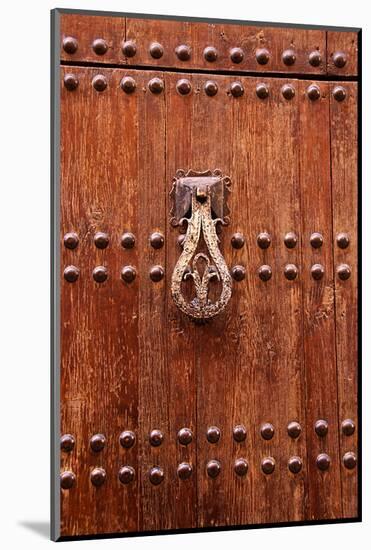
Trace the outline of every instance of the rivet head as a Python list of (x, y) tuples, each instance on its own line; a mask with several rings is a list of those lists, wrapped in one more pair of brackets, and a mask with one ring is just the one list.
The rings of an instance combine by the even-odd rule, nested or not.
[(71, 283), (76, 282), (79, 276), (79, 269), (76, 267), (72, 265), (68, 266), (64, 269), (64, 278), (67, 282)]
[(238, 64), (242, 62), (244, 58), (244, 53), (242, 49), (238, 47), (234, 47), (236, 48), (231, 49), (230, 54), (230, 58), (233, 63)]
[(64, 235), (64, 246), (69, 249), (74, 249), (78, 246), (79, 240), (78, 235), (75, 233), (71, 232)]
[(261, 99), (265, 99), (267, 98), (269, 94), (269, 90), (267, 85), (263, 83), (261, 83), (256, 86), (256, 95)]
[(351, 274), (351, 269), (349, 265), (347, 264), (342, 264), (338, 266), (336, 270), (338, 275), (339, 279), (344, 281), (350, 278)]
[(346, 97), (346, 91), (344, 87), (340, 86), (336, 86), (333, 90), (332, 93), (335, 100), (340, 102), (344, 100)]
[(68, 490), (72, 488), (75, 485), (76, 481), (76, 477), (74, 473), (70, 471), (65, 471), (60, 474), (60, 485), (62, 489)]
[(346, 65), (347, 61), (347, 57), (345, 53), (343, 52), (335, 52), (333, 56), (333, 60), (334, 64), (337, 68), (342, 68)]
[(325, 271), (324, 266), (320, 264), (314, 264), (311, 268), (311, 275), (314, 280), (319, 280), (323, 278)]
[(190, 59), (191, 55), (191, 48), (187, 45), (186, 45), (183, 44), (176, 47), (175, 52), (179, 60), (183, 61), (187, 61)]
[(353, 420), (349, 419), (345, 419), (342, 423), (342, 433), (346, 436), (350, 436), (354, 434), (355, 430), (355, 424)]
[(316, 232), (310, 235), (310, 243), (312, 247), (316, 249), (320, 248), (323, 244), (324, 239), (323, 238), (322, 234)]
[(266, 249), (270, 246), (271, 242), (271, 236), (266, 232), (261, 232), (257, 237), (257, 242), (258, 246), (262, 249)]
[(316, 85), (310, 85), (307, 89), (307, 95), (311, 101), (320, 99), (320, 88)]
[(244, 425), (236, 425), (233, 429), (233, 437), (236, 442), (242, 442), (246, 439), (247, 435), (247, 431)]
[(121, 47), (122, 49), (122, 53), (127, 57), (133, 57), (136, 53), (137, 49), (135, 44), (134, 42), (129, 40), (130, 41), (127, 41), (123, 42)]
[(135, 444), (136, 438), (134, 432), (129, 430), (125, 430), (127, 431), (124, 431), (120, 434), (119, 439), (120, 444), (123, 448), (127, 449), (131, 448)]
[(206, 468), (207, 474), (210, 477), (214, 479), (220, 474), (221, 469), (221, 465), (219, 461), (217, 460), (210, 460), (207, 464)]
[(241, 82), (233, 82), (231, 85), (231, 86), (230, 90), (233, 97), (241, 97), (244, 93), (244, 88)]
[(234, 464), (234, 470), (236, 474), (236, 475), (241, 476), (241, 477), (246, 475), (248, 471), (248, 464), (247, 460), (243, 459), (244, 458), (240, 458), (236, 460)]
[(300, 435), (302, 431), (302, 427), (301, 427), (300, 423), (296, 422), (297, 421), (293, 421), (289, 423), (287, 427), (287, 432), (290, 437), (294, 439), (298, 438)]
[(108, 50), (108, 46), (107, 41), (101, 38), (98, 38), (94, 40), (92, 46), (93, 51), (98, 55), (104, 55)]
[(298, 239), (297, 235), (293, 232), (289, 232), (285, 235), (284, 239), (284, 243), (286, 247), (290, 249), (295, 248), (296, 244), (297, 246)]
[(292, 66), (295, 63), (296, 59), (296, 55), (293, 49), (288, 49), (284, 51), (282, 55), (282, 60), (284, 64), (288, 66)]
[(317, 456), (316, 463), (317, 467), (322, 471), (324, 471), (328, 470), (331, 461), (329, 456), (325, 453), (322, 453)]
[(184, 428), (180, 429), (177, 435), (178, 440), (180, 444), (185, 445), (187, 445), (191, 443), (193, 439), (193, 435), (191, 430), (188, 428)]
[(218, 86), (216, 82), (214, 81), (207, 81), (205, 84), (204, 88), (206, 95), (210, 96), (211, 97), (216, 95), (218, 91)]
[(129, 76), (125, 76), (127, 77), (123, 77), (120, 83), (121, 88), (125, 93), (130, 94), (134, 92), (136, 88), (136, 84), (135, 79)]
[(69, 54), (73, 54), (77, 51), (78, 47), (78, 42), (75, 37), (68, 36), (63, 39), (63, 48), (65, 52)]
[(75, 443), (75, 438), (70, 434), (66, 434), (61, 437), (60, 442), (60, 447), (62, 451), (66, 452), (70, 452), (74, 449)]
[(177, 82), (176, 87), (176, 88), (179, 94), (184, 95), (186, 95), (190, 93), (192, 89), (192, 87), (191, 82), (187, 79), (181, 79)]
[(150, 273), (150, 277), (153, 282), (157, 282), (161, 281), (164, 276), (164, 270), (161, 265), (160, 267), (159, 265), (151, 268)]
[(343, 458), (343, 462), (344, 466), (348, 469), (353, 469), (356, 467), (357, 463), (357, 458), (355, 453), (353, 452), (348, 452), (344, 454)]
[(263, 459), (261, 463), (261, 468), (263, 472), (263, 473), (268, 474), (268, 475), (273, 473), (275, 468), (275, 460), (271, 457), (267, 457)]
[(164, 472), (162, 468), (158, 467), (152, 467), (149, 473), (149, 478), (150, 482), (154, 485), (159, 485), (164, 479)]
[(270, 54), (268, 50), (264, 48), (261, 48), (256, 50), (256, 61), (261, 65), (265, 65), (269, 62), (270, 56)]
[(93, 469), (90, 474), (90, 478), (91, 482), (95, 487), (99, 487), (103, 485), (106, 480), (106, 471), (102, 468), (98, 467)]
[(215, 47), (206, 47), (204, 50), (204, 57), (206, 61), (211, 62), (215, 62), (217, 59), (218, 55), (217, 51)]
[(300, 457), (296, 456), (291, 456), (288, 462), (288, 467), (291, 472), (295, 474), (299, 473), (301, 471), (302, 467), (302, 461)]
[(149, 81), (148, 86), (151, 92), (155, 94), (158, 94), (162, 92), (164, 88), (164, 83), (162, 79), (155, 77)]
[(243, 247), (245, 242), (244, 236), (240, 233), (234, 233), (231, 239), (232, 248), (239, 249)]
[(127, 232), (123, 234), (121, 238), (121, 246), (126, 249), (130, 249), (134, 247), (135, 243), (135, 236), (132, 234), (134, 233)]
[(105, 90), (107, 86), (107, 80), (105, 76), (100, 74), (98, 75), (97, 75), (93, 78), (92, 83), (93, 87), (96, 91), (101, 92)]
[(350, 243), (350, 239), (348, 234), (346, 233), (339, 233), (336, 238), (336, 240), (338, 247), (342, 249), (346, 249), (349, 245)]
[(94, 235), (94, 243), (96, 247), (100, 249), (104, 249), (108, 246), (109, 242), (109, 237), (107, 233), (99, 232)]
[(189, 479), (192, 474), (193, 469), (192, 468), (191, 464), (187, 463), (188, 462), (184, 462), (180, 464), (179, 463), (177, 470), (177, 474), (180, 480), (185, 480)]
[(124, 266), (121, 271), (121, 278), (123, 281), (127, 283), (131, 283), (135, 280), (136, 276), (136, 271), (134, 267), (130, 266)]
[(313, 50), (309, 55), (309, 64), (314, 67), (317, 67), (321, 65), (322, 59), (320, 52), (317, 50)]
[(274, 434), (274, 426), (270, 423), (264, 423), (261, 427), (260, 432), (262, 437), (266, 440), (270, 440), (273, 438)]
[(108, 275), (108, 271), (106, 267), (104, 266), (96, 266), (92, 272), (93, 278), (97, 283), (101, 283), (107, 280)]
[(315, 427), (314, 425), (315, 433), (320, 437), (324, 437), (327, 435), (328, 431), (328, 423), (326, 420), (320, 419), (315, 422)]
[(161, 233), (157, 232), (154, 232), (150, 237), (150, 243), (153, 248), (158, 249), (162, 248), (164, 244), (164, 237)]
[(206, 435), (208, 442), (213, 444), (217, 443), (220, 439), (221, 433), (219, 428), (215, 426), (211, 426), (207, 429), (207, 433)]
[(74, 74), (70, 73), (69, 73), (64, 76), (64, 84), (65, 88), (69, 91), (71, 91), (75, 90), (78, 86), (79, 82), (77, 77)]
[(90, 447), (93, 452), (99, 452), (103, 450), (105, 446), (106, 442), (106, 437), (102, 434), (96, 434), (91, 437), (90, 442)]
[(161, 445), (164, 439), (164, 435), (163, 434), (160, 430), (156, 429), (155, 429), (151, 431), (149, 435), (149, 441), (152, 446), (156, 447)]
[(164, 52), (163, 46), (160, 43), (156, 42), (155, 42), (150, 45), (150, 54), (154, 59), (158, 59), (162, 57)]
[(135, 477), (135, 471), (133, 467), (129, 466), (125, 466), (121, 467), (118, 474), (119, 481), (123, 484), (128, 484), (134, 481)]
[(272, 276), (272, 270), (270, 266), (266, 265), (261, 265), (258, 270), (258, 274), (261, 280), (265, 282), (267, 282)]
[(286, 279), (290, 280), (290, 281), (295, 279), (297, 277), (298, 273), (298, 267), (293, 264), (287, 264), (284, 269), (284, 274), (286, 278)]
[(246, 273), (246, 271), (244, 267), (240, 265), (237, 265), (232, 268), (231, 273), (234, 280), (239, 282), (245, 279)]
[(294, 98), (295, 94), (295, 89), (292, 85), (288, 84), (285, 84), (282, 88), (281, 90), (282, 94), (285, 99), (290, 100)]

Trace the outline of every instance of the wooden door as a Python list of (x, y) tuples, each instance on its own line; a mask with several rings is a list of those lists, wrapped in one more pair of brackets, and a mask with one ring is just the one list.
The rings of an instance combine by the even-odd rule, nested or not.
[[(359, 519), (357, 433), (357, 31), (278, 29), (221, 23), (174, 21), (54, 12), (56, 54), (62, 58), (56, 81), (55, 223), (54, 396), (55, 415), (53, 483), (58, 483), (53, 505), (54, 538), (61, 538), (304, 522)], [(192, 248), (179, 290), (175, 291), (177, 266)], [(198, 275), (208, 274), (206, 302), (195, 291)], [(199, 212), (202, 230), (192, 232)]]

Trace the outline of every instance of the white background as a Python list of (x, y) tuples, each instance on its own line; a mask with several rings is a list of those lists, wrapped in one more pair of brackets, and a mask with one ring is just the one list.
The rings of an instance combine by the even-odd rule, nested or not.
[[(370, 149), (369, 129), (371, 26), (371, 16), (366, 12), (367, 0), (279, 1), (275, 0), (245, 1), (190, 0), (186, 2), (138, 0), (134, 2), (84, 0), (55, 3), (47, 0), (27, 1), (5, 0), (1, 7), (0, 48), (1, 61), (0, 78), (0, 245), (1, 249), (0, 280), (0, 370), (0, 544), (4, 548), (39, 548), (54, 544), (48, 540), (49, 500), (49, 152), (49, 91), (50, 9), (58, 7), (165, 14), (281, 22), (363, 27), (364, 137), (364, 249), (363, 253), (364, 273), (363, 307), (365, 316), (370, 317), (370, 250), (367, 245), (370, 240), (370, 192), (368, 182)], [(371, 383), (367, 360), (371, 354), (366, 340), (363, 369), (364, 432), (363, 437), (364, 459), (364, 524), (350, 524), (180, 535), (67, 543), (81, 548), (124, 547), (128, 549), (169, 548), (176, 544), (178, 549), (208, 545), (214, 548), (237, 547), (286, 549), (321, 549), (327, 547), (342, 549), (369, 547), (371, 537), (370, 508), (370, 442), (367, 436), (369, 432)]]

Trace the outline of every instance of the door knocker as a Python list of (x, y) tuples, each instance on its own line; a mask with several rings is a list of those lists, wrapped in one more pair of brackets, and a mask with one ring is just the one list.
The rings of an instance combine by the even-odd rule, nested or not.
[[(230, 300), (232, 289), (232, 279), (228, 268), (219, 248), (219, 240), (216, 229), (218, 223), (225, 225), (229, 224), (228, 211), (225, 200), (227, 194), (230, 190), (230, 178), (222, 175), (220, 170), (200, 172), (178, 170), (174, 179), (171, 194), (173, 200), (172, 217), (171, 222), (174, 227), (188, 224), (184, 240), (182, 244), (183, 250), (175, 266), (171, 281), (171, 291), (173, 299), (179, 309), (193, 319), (200, 320), (210, 319), (223, 311)], [(195, 295), (191, 301), (186, 300), (182, 291), (182, 282), (188, 279), (193, 279)], [(221, 281), (221, 290), (219, 298), (214, 302), (209, 299), (209, 284), (211, 280)], [(202, 252), (196, 252), (203, 238), (208, 253)], [(199, 272), (200, 263), (204, 264), (203, 273)]]

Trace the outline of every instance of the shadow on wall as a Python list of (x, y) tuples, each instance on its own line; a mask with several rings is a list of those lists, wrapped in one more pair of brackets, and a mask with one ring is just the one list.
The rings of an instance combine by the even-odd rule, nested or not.
[(49, 521), (19, 521), (18, 525), (32, 531), (37, 534), (43, 538), (45, 538), (49, 539), (50, 535), (50, 525)]

